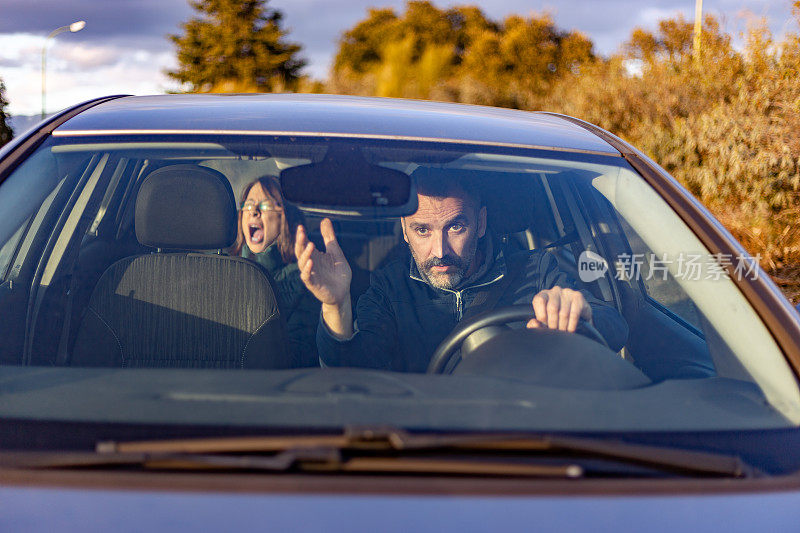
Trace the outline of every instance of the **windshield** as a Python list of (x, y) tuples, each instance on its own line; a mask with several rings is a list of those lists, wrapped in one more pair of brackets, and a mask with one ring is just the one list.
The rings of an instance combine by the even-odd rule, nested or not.
[[(621, 157), (568, 151), (350, 138), (173, 135), (157, 136), (63, 135), (50, 138), (0, 185), (0, 384), (0, 417), (8, 419), (221, 427), (333, 430), (352, 425), (388, 425), (406, 430), (469, 431), (659, 432), (788, 428), (800, 423), (800, 396), (794, 377), (772, 336), (731, 278), (759, 275), (753, 257), (712, 255), (664, 201)], [(324, 209), (361, 196), (375, 201), (371, 213)], [(283, 195), (289, 181), (312, 201), (293, 203)], [(415, 209), (385, 217), (380, 208), (390, 203)], [(350, 167), (374, 173), (375, 180), (346, 172)], [(336, 166), (341, 159), (358, 158), (358, 166)], [(453, 331), (472, 321), (474, 328), (453, 337)]]

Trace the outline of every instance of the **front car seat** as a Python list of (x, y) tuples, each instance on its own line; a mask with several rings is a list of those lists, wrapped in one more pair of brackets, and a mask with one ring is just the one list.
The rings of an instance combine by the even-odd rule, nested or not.
[(284, 320), (280, 315), (270, 275), (258, 265), (245, 259), (208, 253), (191, 253), (200, 250), (221, 250), (231, 246), (236, 237), (237, 211), (231, 185), (221, 173), (199, 165), (181, 164), (163, 167), (149, 174), (142, 182), (135, 204), (135, 230), (137, 239), (141, 244), (155, 249), (153, 253), (128, 257), (114, 263), (104, 272), (93, 291), (86, 314), (79, 328), (70, 364), (76, 366), (218, 368), (288, 368), (291, 363)]

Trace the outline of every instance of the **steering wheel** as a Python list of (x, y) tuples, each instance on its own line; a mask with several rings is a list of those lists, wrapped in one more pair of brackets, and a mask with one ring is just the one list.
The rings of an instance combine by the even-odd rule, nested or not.
[[(471, 334), (481, 329), (496, 325), (530, 320), (533, 316), (533, 310), (530, 304), (507, 306), (484, 312), (462, 322), (439, 344), (431, 359), (427, 369), (427, 373), (442, 373), (462, 344)], [(608, 348), (606, 341), (593, 325), (581, 320), (576, 331)], [(536, 328), (529, 331), (538, 331)]]

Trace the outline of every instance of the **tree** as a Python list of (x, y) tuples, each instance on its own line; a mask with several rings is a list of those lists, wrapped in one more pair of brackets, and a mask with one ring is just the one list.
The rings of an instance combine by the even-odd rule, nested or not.
[(179, 66), (176, 70), (166, 72), (169, 77), (191, 86), (191, 92), (272, 92), (296, 89), (300, 81), (299, 72), (306, 63), (298, 55), (302, 46), (285, 41), (286, 31), (281, 28), (282, 12), (265, 7), (268, 0), (190, 0), (190, 5), (200, 14), (182, 25), (183, 35), (169, 35), (170, 40), (176, 45)]
[(483, 32), (466, 52), (461, 69), (461, 77), (484, 84), (495, 97), (486, 101), (473, 102), (507, 107), (531, 109), (537, 107), (539, 99), (550, 92), (555, 82), (565, 76), (579, 71), (581, 67), (595, 62), (592, 42), (584, 35), (578, 32), (566, 32), (556, 27), (552, 19), (546, 14), (527, 18), (516, 15), (508, 16), (496, 32)]
[(590, 39), (577, 32), (566, 32), (557, 28), (548, 15), (526, 17), (511, 16), (501, 23), (490, 20), (476, 6), (458, 6), (445, 10), (437, 8), (429, 1), (407, 1), (405, 12), (399, 16), (391, 9), (371, 9), (365, 19), (343, 34), (334, 63), (330, 88), (335, 92), (436, 99), (514, 107), (531, 107), (535, 99), (548, 92), (555, 80), (595, 60)]
[(9, 116), (5, 110), (5, 108), (8, 104), (8, 102), (5, 98), (5, 86), (1, 78), (0, 80), (0, 147), (10, 141), (13, 135), (13, 133), (8, 123)]

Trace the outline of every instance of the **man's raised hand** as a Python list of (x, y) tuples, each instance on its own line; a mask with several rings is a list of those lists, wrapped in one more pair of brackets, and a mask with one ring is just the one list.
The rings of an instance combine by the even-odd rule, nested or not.
[(336, 239), (335, 233), (330, 219), (326, 218), (320, 222), (320, 229), (326, 248), (324, 253), (316, 249), (315, 245), (309, 241), (305, 228), (301, 225), (297, 228), (295, 244), (295, 250), (301, 279), (309, 290), (322, 304), (332, 306), (341, 306), (349, 302), (350, 296), (351, 269)]

